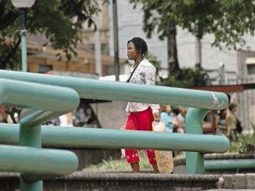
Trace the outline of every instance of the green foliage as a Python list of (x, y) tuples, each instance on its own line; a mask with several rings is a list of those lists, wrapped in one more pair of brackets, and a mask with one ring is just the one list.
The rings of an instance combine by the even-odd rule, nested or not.
[(151, 53), (149, 53), (147, 57), (149, 57), (147, 59), (153, 64), (156, 69), (156, 74), (157, 76), (160, 69), (161, 62), (157, 59), (158, 58)]
[[(229, 152), (235, 152), (248, 154), (249, 153), (255, 153), (255, 133), (251, 134), (246, 134), (248, 135), (240, 134), (238, 136), (238, 141), (236, 142), (231, 142), (231, 146), (230, 147)], [(253, 124), (253, 132), (255, 132), (255, 129)]]
[[(86, 0), (60, 0), (41, 1), (37, 0), (32, 8), (28, 10), (27, 19), (27, 30), (32, 34), (44, 34), (48, 40), (48, 44), (52, 46), (53, 48), (63, 50), (69, 60), (75, 53), (75, 48), (77, 44), (81, 39), (80, 33), (85, 23), (90, 27), (95, 26), (92, 17), (95, 14), (99, 11), (97, 0), (84, 1)], [(14, 8), (10, 0), (6, 1), (0, 1), (0, 22), (0, 68), (6, 68), (7, 64), (12, 65), (17, 62), (18, 46), (20, 39), (18, 34), (19, 30), (19, 14), (18, 9)]]
[(237, 43), (243, 45), (244, 41), (242, 38), (243, 35), (249, 33), (254, 35), (255, 7), (254, 1), (250, 0), (245, 1), (241, 0), (189, 0), (178, 1), (174, 0), (167, 0), (163, 1), (159, 0), (130, 0), (130, 2), (134, 4), (135, 8), (140, 3), (144, 12), (144, 29), (148, 36), (151, 36), (152, 32), (156, 29), (160, 38), (168, 37), (168, 35), (173, 23), (176, 25), (186, 29), (200, 39), (206, 34), (213, 34), (215, 38), (211, 45), (219, 47), (225, 46), (231, 48), (236, 48)]
[(206, 71), (205, 72), (202, 68), (196, 67), (194, 68), (185, 68), (181, 70), (178, 70), (171, 74), (169, 78), (162, 78), (160, 79), (160, 83), (159, 85), (176, 87), (189, 88), (197, 86), (203, 86), (208, 85), (209, 81), (210, 81), (209, 76)]

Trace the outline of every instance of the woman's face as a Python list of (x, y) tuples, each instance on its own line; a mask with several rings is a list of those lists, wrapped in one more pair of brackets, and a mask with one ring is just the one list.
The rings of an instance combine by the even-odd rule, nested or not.
[(237, 111), (237, 107), (234, 107), (232, 110), (233, 113), (236, 113)]
[(171, 112), (171, 107), (172, 106), (168, 105), (166, 107), (166, 112), (169, 112), (167, 113)]
[(136, 50), (135, 45), (134, 46), (133, 42), (129, 42), (127, 46), (127, 56), (129, 60), (136, 60), (140, 57), (140, 53)]

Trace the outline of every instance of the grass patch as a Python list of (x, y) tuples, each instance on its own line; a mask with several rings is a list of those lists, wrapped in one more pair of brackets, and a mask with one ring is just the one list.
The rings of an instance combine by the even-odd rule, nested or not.
[[(131, 167), (130, 166), (127, 162), (126, 159), (122, 159), (116, 160), (111, 159), (107, 160), (103, 160), (102, 163), (101, 163), (94, 165), (90, 165), (83, 169), (83, 171), (89, 172), (93, 172), (112, 171), (131, 171)], [(139, 161), (141, 171), (152, 170), (152, 168), (150, 164), (149, 163), (146, 152), (145, 150), (140, 150), (139, 154), (140, 162)], [(175, 159), (183, 158), (185, 157), (184, 152), (180, 152), (178, 156), (175, 157)]]
[[(96, 165), (90, 165), (82, 170), (85, 171), (94, 172), (101, 171), (131, 171), (131, 167), (130, 166), (127, 162), (126, 159), (122, 159), (116, 160), (108, 159), (110, 160), (103, 160), (103, 162)], [(152, 170), (152, 168), (148, 161), (147, 156), (145, 151), (141, 151), (139, 152), (140, 164), (139, 162), (141, 170)]]

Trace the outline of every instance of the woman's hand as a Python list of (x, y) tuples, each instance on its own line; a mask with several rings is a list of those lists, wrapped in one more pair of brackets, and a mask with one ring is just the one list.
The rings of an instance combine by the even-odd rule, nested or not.
[(159, 113), (153, 113), (154, 122), (155, 121), (160, 121), (160, 118)]

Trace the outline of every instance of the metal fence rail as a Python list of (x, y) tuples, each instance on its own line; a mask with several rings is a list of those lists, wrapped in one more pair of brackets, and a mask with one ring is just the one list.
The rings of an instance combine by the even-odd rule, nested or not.
[(72, 88), (78, 92), (81, 98), (87, 98), (108, 100), (123, 101), (131, 101), (148, 103), (165, 104), (169, 104), (177, 106), (191, 107), (209, 109), (214, 109), (218, 110), (227, 107), (228, 102), (228, 98), (224, 93), (216, 92), (194, 90), (181, 88), (177, 88), (158, 86), (152, 86), (136, 84), (117, 82), (103, 81), (91, 79), (85, 79), (73, 77), (69, 77), (57, 76), (41, 74), (29, 73), (25, 73), (10, 71), (0, 70), (0, 78), (11, 79), (20, 81), (24, 81), (45, 84)]
[[(204, 153), (219, 152), (224, 152), (228, 149), (229, 143), (228, 139), (222, 136), (208, 135), (193, 135), (189, 134), (167, 133), (140, 131), (127, 131), (111, 129), (84, 128), (76, 127), (66, 127), (46, 126), (42, 126), (42, 145), (47, 147), (70, 148), (127, 148), (150, 149), (168, 150), (191, 151), (195, 151)], [(18, 125), (14, 124), (0, 124), (0, 137), (1, 143), (8, 144), (17, 144), (18, 141), (19, 129)]]

